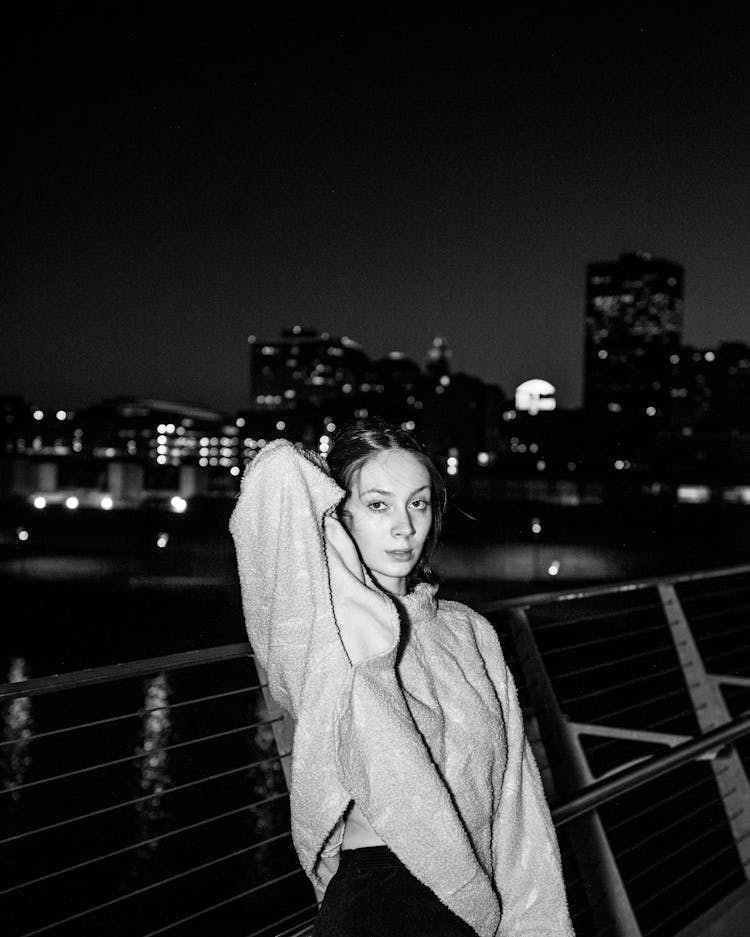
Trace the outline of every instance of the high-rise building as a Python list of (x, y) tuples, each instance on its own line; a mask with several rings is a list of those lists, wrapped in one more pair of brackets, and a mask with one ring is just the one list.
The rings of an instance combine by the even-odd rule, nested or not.
[(335, 338), (326, 333), (299, 326), (284, 330), (278, 338), (261, 341), (250, 335), (249, 377), (250, 409), (258, 411), (290, 410), (305, 402), (315, 406), (321, 406), (330, 400), (358, 392), (362, 384), (366, 385), (371, 363), (359, 344), (347, 337)]
[(679, 264), (641, 252), (621, 255), (617, 261), (590, 264), (587, 269), (585, 339), (585, 405), (588, 409), (637, 414), (669, 411), (674, 389), (670, 369), (682, 343), (684, 271)]

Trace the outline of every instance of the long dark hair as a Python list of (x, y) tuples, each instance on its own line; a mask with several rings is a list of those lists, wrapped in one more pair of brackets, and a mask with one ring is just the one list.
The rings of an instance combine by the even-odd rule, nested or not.
[(442, 526), (442, 518), (447, 504), (447, 493), (443, 479), (426, 450), (411, 432), (376, 417), (368, 419), (360, 419), (345, 425), (334, 435), (326, 460), (331, 475), (340, 487), (349, 492), (356, 475), (368, 460), (379, 452), (391, 450), (402, 450), (412, 453), (429, 473), (432, 499), (432, 523), (419, 561), (407, 579), (407, 587), (411, 588), (418, 582), (436, 583), (438, 577), (431, 568), (430, 562), (434, 550), (438, 542)]

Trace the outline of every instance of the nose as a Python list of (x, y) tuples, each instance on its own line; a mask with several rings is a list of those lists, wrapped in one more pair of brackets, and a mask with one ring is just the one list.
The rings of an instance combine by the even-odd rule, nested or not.
[(393, 520), (392, 529), (392, 535), (400, 537), (409, 537), (413, 535), (415, 530), (411, 516), (408, 511), (404, 510), (397, 513)]

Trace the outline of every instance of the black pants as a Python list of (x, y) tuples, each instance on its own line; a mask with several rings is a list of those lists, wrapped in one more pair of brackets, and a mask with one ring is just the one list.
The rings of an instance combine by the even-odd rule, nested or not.
[(342, 851), (339, 869), (329, 884), (312, 937), (476, 937), (475, 931), (441, 902), (430, 889), (416, 879), (386, 846), (378, 846)]

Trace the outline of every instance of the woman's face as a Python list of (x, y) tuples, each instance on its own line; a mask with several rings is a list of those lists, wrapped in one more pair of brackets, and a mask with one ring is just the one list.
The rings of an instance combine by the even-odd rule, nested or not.
[(432, 524), (431, 483), (428, 470), (414, 454), (406, 450), (394, 449), (379, 452), (369, 459), (354, 477), (343, 507), (342, 519), (358, 547), (362, 560), (378, 584), (389, 593), (405, 595), (407, 577), (418, 563)]

